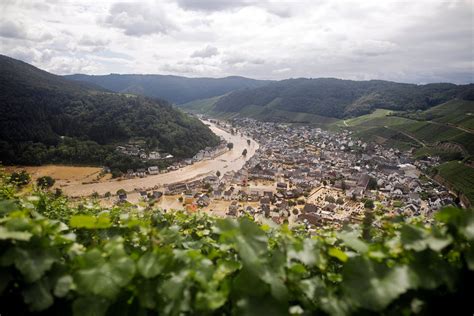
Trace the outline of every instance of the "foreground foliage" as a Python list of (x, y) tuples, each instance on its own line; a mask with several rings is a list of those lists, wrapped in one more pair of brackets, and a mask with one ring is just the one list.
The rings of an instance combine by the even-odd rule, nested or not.
[(259, 226), (250, 219), (215, 219), (204, 214), (166, 213), (150, 209), (145, 210), (126, 206), (103, 209), (89, 201), (73, 207), (64, 197), (57, 198), (42, 192), (21, 196), (6, 177), (0, 187), (0, 314), (5, 315), (19, 315), (38, 312), (50, 315), (117, 315), (125, 314), (136, 315), (157, 314), (170, 315), (193, 314), (275, 315), (354, 314), (429, 314), (469, 309), (467, 293), (473, 293), (474, 247), (474, 212), (447, 207), (437, 214), (437, 222), (430, 226), (415, 221), (410, 223), (402, 220), (382, 221), (379, 229), (374, 228), (369, 242), (362, 240), (360, 228), (355, 226), (341, 232), (321, 231), (311, 237), (302, 229), (291, 230), (286, 227)]

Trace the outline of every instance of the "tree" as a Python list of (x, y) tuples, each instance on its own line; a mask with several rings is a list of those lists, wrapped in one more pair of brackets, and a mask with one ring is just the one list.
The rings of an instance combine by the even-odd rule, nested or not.
[(372, 210), (374, 207), (374, 203), (371, 199), (367, 199), (364, 203), (364, 207), (367, 209), (368, 209)]
[(221, 172), (219, 171), (217, 171), (216, 174), (217, 177), (220, 177), (221, 176)]
[(116, 193), (117, 197), (118, 195), (122, 195), (126, 194), (126, 191), (124, 189), (120, 189), (119, 190), (118, 189)]
[(325, 197), (325, 201), (326, 201), (330, 203), (335, 203), (335, 198), (332, 196), (328, 195)]
[(233, 149), (234, 145), (233, 143), (228, 143), (227, 146), (228, 149), (231, 150)]
[(56, 188), (55, 191), (54, 195), (57, 199), (58, 198), (61, 196), (62, 196), (63, 193), (61, 189), (60, 188)]
[(370, 190), (376, 190), (377, 188), (377, 182), (375, 178), (371, 177), (370, 176), (367, 188)]
[(247, 143), (250, 147), (251, 142), (250, 139), (247, 139)]
[(242, 153), (243, 156), (246, 156), (247, 154), (247, 149), (244, 149)]
[(55, 182), (55, 181), (52, 177), (48, 176), (44, 176), (39, 178), (38, 178), (36, 182), (37, 182), (38, 187), (42, 188), (43, 189), (47, 189), (53, 186)]
[(30, 175), (24, 170), (20, 171), (22, 172), (13, 172), (10, 177), (10, 182), (15, 184), (19, 186), (21, 186), (25, 185), (29, 183), (31, 179)]
[(373, 211), (374, 205), (372, 200), (369, 199), (365, 201), (364, 206), (366, 208), (364, 213), (364, 217), (362, 225), (362, 238), (365, 240), (370, 241), (372, 233), (371, 233), (373, 221), (374, 221), (374, 216)]
[(120, 170), (116, 169), (113, 169), (111, 172), (112, 178), (117, 178), (122, 176), (123, 174)]
[(106, 198), (110, 198), (111, 196), (111, 195), (110, 191), (109, 191), (105, 193), (104, 196)]

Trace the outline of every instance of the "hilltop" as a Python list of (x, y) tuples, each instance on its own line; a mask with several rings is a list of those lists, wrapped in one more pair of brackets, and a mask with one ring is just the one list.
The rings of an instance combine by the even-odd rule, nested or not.
[(179, 157), (190, 157), (204, 147), (216, 145), (218, 141), (217, 137), (201, 122), (173, 108), (168, 102), (139, 96), (114, 93), (92, 84), (73, 81), (54, 75), (23, 62), (0, 55), (0, 99), (2, 106), (0, 110), (0, 146), (1, 160), (6, 164), (29, 164), (60, 163), (110, 165), (123, 169), (143, 165), (142, 161), (126, 156), (118, 155), (115, 151), (115, 144), (127, 142), (132, 139), (139, 141), (149, 150), (154, 149), (167, 152)]

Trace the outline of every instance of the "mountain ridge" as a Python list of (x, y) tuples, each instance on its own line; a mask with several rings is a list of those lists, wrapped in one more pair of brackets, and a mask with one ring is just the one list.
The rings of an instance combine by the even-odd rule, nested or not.
[(171, 75), (149, 74), (120, 74), (98, 75), (75, 74), (63, 76), (66, 78), (73, 80), (92, 83), (98, 85), (115, 92), (132, 93), (144, 95), (149, 97), (165, 99), (173, 103), (181, 104), (195, 100), (218, 96), (233, 91), (245, 88), (250, 88), (262, 86), (267, 84), (272, 81), (266, 80), (260, 80), (237, 76), (229, 76), (221, 78), (201, 77), (194, 78)]

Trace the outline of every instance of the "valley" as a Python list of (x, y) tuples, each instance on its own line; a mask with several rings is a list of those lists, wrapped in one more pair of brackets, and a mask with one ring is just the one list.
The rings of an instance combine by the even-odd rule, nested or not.
[(474, 315), (474, 215), (474, 0), (437, 1), (277, 0), (56, 1), (3, 0), (0, 15), (0, 316), (113, 316), (249, 316)]

